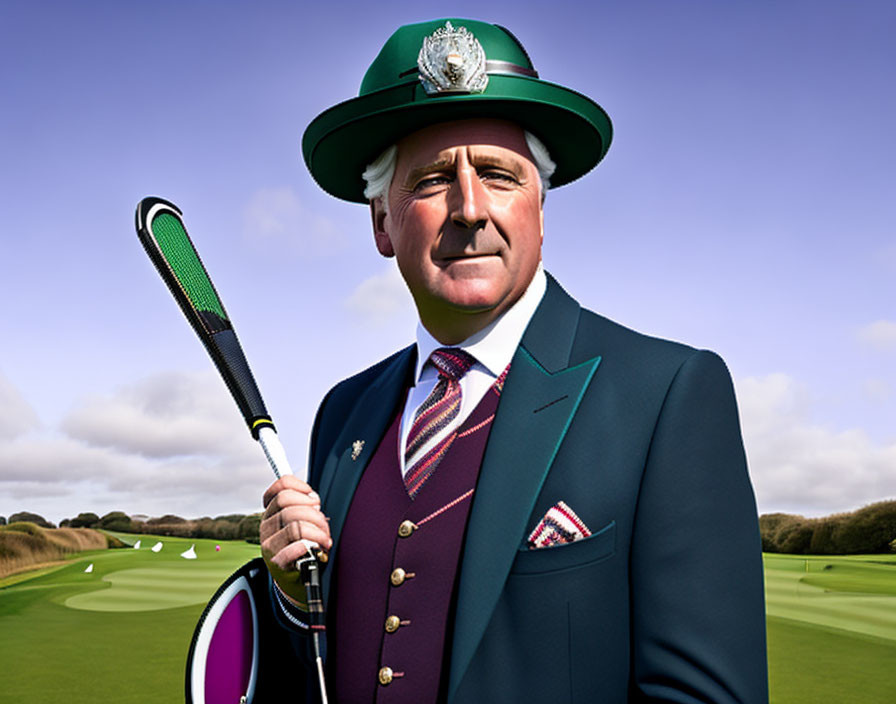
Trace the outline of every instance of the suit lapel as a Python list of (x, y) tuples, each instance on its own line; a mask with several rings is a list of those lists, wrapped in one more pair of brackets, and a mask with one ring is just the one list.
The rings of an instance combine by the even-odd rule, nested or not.
[(600, 361), (599, 356), (569, 368), (569, 359), (579, 317), (579, 307), (550, 276), (548, 289), (532, 320), (512, 361), (483, 461), (468, 525), (458, 595), (449, 687), (450, 702), (472, 658), (499, 598), (516, 553), (526, 534), (529, 518), (553, 460)]
[[(415, 361), (415, 348), (411, 346), (402, 351), (367, 388), (357, 400), (324, 465), (318, 490), (330, 520), (330, 528), (334, 541), (331, 557), (335, 558), (342, 530), (354, 492), (361, 477), (394, 415), (400, 396), (406, 388), (406, 378)], [(324, 570), (322, 584), (325, 600), (329, 593), (330, 578), (334, 570)]]

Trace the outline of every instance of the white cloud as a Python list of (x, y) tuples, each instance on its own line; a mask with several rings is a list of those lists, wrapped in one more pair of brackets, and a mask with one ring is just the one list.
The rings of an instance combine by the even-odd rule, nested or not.
[(412, 299), (397, 267), (394, 263), (390, 263), (386, 270), (363, 281), (347, 298), (345, 304), (348, 309), (365, 320), (375, 324), (381, 324), (386, 321), (415, 319), (416, 315)]
[(212, 373), (190, 374), (174, 372), (152, 376), (108, 395), (96, 395), (83, 400), (61, 423), (62, 430), (72, 437), (93, 446), (108, 447), (122, 452), (162, 458), (183, 455), (216, 455), (233, 450), (234, 441), (243, 429), (238, 410), (219, 377)]
[(6, 439), (13, 438), (39, 426), (38, 417), (33, 409), (10, 381), (0, 374), (0, 439)]
[(244, 209), (244, 232), (251, 238), (306, 255), (323, 255), (342, 249), (346, 242), (342, 233), (332, 221), (311, 211), (303, 205), (294, 190), (288, 187), (256, 190)]
[(93, 447), (81, 441), (47, 431), (0, 445), (0, 514), (7, 515), (20, 510), (34, 511), (54, 521), (73, 516), (82, 511), (93, 511), (101, 515), (111, 510), (158, 515), (174, 513), (189, 517), (261, 510), (261, 494), (273, 477), (261, 452), (247, 436), (248, 449), (257, 451), (229, 452), (213, 455), (159, 459), (123, 452), (107, 447)]
[(860, 328), (858, 335), (860, 340), (864, 343), (875, 349), (883, 351), (892, 350), (896, 350), (896, 322), (885, 320), (880, 320)]
[(0, 438), (0, 514), (5, 515), (21, 510), (34, 511), (56, 521), (87, 510), (101, 514), (114, 510), (155, 515), (174, 513), (189, 517), (261, 510), (261, 493), (274, 479), (262, 452), (250, 436), (220, 379), (209, 373), (194, 374), (172, 373), (151, 377), (107, 395), (98, 395), (82, 401), (61, 424), (62, 432), (47, 429), (21, 434), (14, 438)]
[(818, 515), (847, 510), (875, 501), (896, 497), (896, 444), (877, 444), (861, 429), (836, 430), (813, 423), (809, 417), (810, 401), (808, 391), (788, 375), (774, 374), (765, 377), (741, 379), (737, 385), (745, 443), (760, 512), (784, 511)]

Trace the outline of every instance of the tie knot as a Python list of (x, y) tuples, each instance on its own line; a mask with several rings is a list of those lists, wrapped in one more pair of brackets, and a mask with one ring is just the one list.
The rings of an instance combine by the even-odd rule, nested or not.
[(475, 360), (470, 354), (459, 348), (438, 348), (430, 356), (430, 360), (436, 368), (441, 376), (457, 381), (466, 374), (475, 362)]

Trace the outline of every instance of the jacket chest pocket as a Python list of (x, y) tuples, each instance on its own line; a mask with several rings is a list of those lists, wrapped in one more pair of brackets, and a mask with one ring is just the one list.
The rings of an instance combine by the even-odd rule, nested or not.
[(574, 542), (544, 548), (530, 549), (526, 547), (518, 551), (511, 569), (511, 574), (520, 575), (532, 575), (572, 570), (590, 565), (612, 557), (616, 550), (616, 521), (611, 521), (607, 526), (588, 537)]

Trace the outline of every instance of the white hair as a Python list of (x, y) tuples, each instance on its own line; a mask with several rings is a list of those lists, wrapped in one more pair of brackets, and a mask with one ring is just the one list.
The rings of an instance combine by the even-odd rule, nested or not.
[(397, 154), (397, 145), (393, 144), (386, 149), (371, 163), (367, 166), (362, 175), (366, 183), (364, 195), (368, 200), (374, 200), (380, 197), (384, 207), (388, 213), (388, 192), (394, 173)]
[(550, 185), (550, 178), (556, 170), (556, 163), (552, 160), (546, 147), (540, 139), (526, 129), (524, 135), (527, 145), (531, 153), (541, 181), (542, 200), (546, 197), (546, 193)]
[[(380, 198), (387, 213), (388, 211), (388, 192), (394, 173), (397, 156), (397, 147), (394, 143), (386, 149), (372, 162), (367, 166), (362, 175), (366, 183), (364, 195), (370, 201)], [(550, 186), (550, 178), (556, 170), (556, 163), (552, 160), (546, 146), (533, 134), (526, 129), (524, 136), (540, 178), (542, 199), (543, 201)]]

